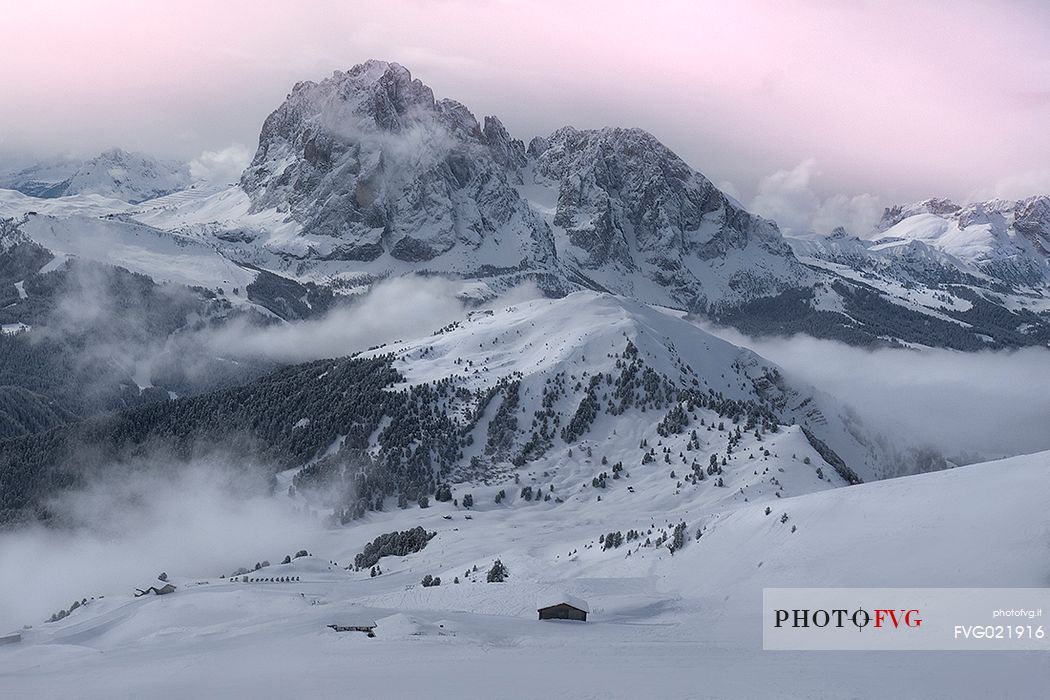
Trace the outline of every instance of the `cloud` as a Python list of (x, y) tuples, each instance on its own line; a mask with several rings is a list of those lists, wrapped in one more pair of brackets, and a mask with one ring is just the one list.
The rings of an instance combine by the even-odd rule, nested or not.
[(742, 195), (739, 189), (735, 184), (728, 180), (722, 180), (715, 185), (719, 188), (718, 189), (738, 202), (742, 202)]
[(379, 344), (427, 335), (464, 315), (464, 301), (459, 295), (463, 287), (455, 282), (439, 278), (401, 277), (379, 283), (368, 292), (347, 305), (339, 306), (320, 319), (301, 321), (261, 327), (251, 325), (246, 321), (234, 322), (204, 336), (202, 340), (220, 355), (289, 362), (301, 362), (320, 358), (346, 356)]
[(875, 195), (865, 193), (853, 195), (837, 194), (822, 199), (813, 185), (820, 175), (815, 159), (808, 158), (789, 170), (781, 170), (766, 176), (760, 180), (757, 193), (749, 205), (750, 210), (762, 216), (775, 220), (783, 231), (791, 236), (813, 232), (826, 234), (841, 226), (854, 235), (864, 235), (874, 228), (881, 216), (883, 209)]
[(189, 163), (191, 176), (195, 179), (217, 184), (226, 184), (238, 181), (243, 170), (250, 162), (254, 154), (252, 150), (242, 144), (236, 143), (219, 150), (206, 150)]
[[(110, 464), (88, 475), (85, 488), (63, 494), (47, 504), (57, 524), (0, 532), (0, 631), (28, 624), (39, 625), (53, 613), (84, 597), (132, 591), (150, 584), (159, 572), (210, 580), (265, 559), (275, 562), (314, 541), (328, 510), (309, 512), (301, 502), (286, 499), (281, 488), (271, 497), (268, 471), (244, 455), (203, 448), (189, 461), (175, 459), (158, 450), (127, 464)], [(348, 307), (340, 308), (323, 319), (261, 328), (241, 326), (209, 335), (195, 336), (199, 343), (234, 354), (293, 361), (345, 355), (384, 342), (423, 336), (464, 316), (467, 308), (462, 284), (442, 279), (400, 278), (378, 284)], [(70, 307), (64, 321), (69, 326), (90, 328), (111, 318), (113, 311), (102, 280), (87, 273), (76, 289), (91, 289), (100, 302), (79, 311)], [(491, 303), (505, 305), (541, 296), (539, 289), (527, 284), (512, 289)]]
[(127, 271), (90, 261), (68, 261), (61, 270), (64, 274), (56, 280), (52, 308), (38, 317), (31, 332), (26, 336), (29, 342), (39, 344), (43, 353), (60, 358), (67, 372), (54, 377), (55, 383), (52, 388), (63, 393), (63, 403), (68, 400), (81, 404), (85, 410), (108, 410), (121, 406), (124, 397), (120, 385), (151, 386), (153, 370), (160, 364), (194, 374), (204, 359), (195, 346), (186, 346), (178, 353), (168, 352), (172, 331), (195, 316), (190, 313), (197, 305), (190, 289), (176, 285), (154, 285), (145, 283)]
[(1050, 194), (1050, 168), (1045, 168), (1026, 171), (1001, 178), (988, 188), (979, 189), (970, 194), (967, 199), (971, 202), (986, 201), (992, 199), (1018, 200), (1033, 196)]
[(1050, 396), (1037, 378), (1050, 376), (1050, 350), (1043, 348), (965, 353), (938, 349), (864, 349), (801, 335), (788, 338), (750, 338), (730, 329), (708, 328), (728, 340), (751, 349), (782, 367), (787, 376), (810, 384), (848, 403), (868, 426), (905, 444), (932, 445), (949, 458), (969, 462), (1050, 449), (1050, 435), (1044, 427), (1050, 423)]
[(231, 467), (245, 462), (213, 454), (186, 465), (155, 458), (113, 469), (81, 491), (66, 494), (50, 505), (67, 527), (36, 527), (0, 533), (0, 629), (9, 630), (25, 624), (39, 625), (53, 613), (84, 597), (121, 592), (128, 594), (151, 583), (162, 570), (173, 577), (190, 576), (208, 580), (263, 559), (275, 562), (305, 546), (307, 536), (322, 527), (319, 520), (296, 508), (284, 495), (270, 496), (265, 471)]

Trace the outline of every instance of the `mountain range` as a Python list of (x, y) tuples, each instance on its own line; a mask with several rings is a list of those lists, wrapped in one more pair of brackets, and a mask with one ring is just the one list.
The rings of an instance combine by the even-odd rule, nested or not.
[[(702, 315), (756, 335), (806, 333), (861, 345), (914, 344), (969, 350), (1050, 343), (1047, 198), (959, 206), (939, 199), (888, 209), (877, 231), (792, 238), (782, 236), (775, 223), (751, 214), (651, 135), (639, 129), (565, 127), (526, 143), (511, 136), (496, 116), (478, 120), (462, 103), (440, 98), (399, 64), (370, 61), (319, 82), (299, 82), (263, 124), (256, 153), (235, 187), (219, 189), (201, 185), (188, 189), (183, 168), (114, 150), (82, 165), (48, 189), (35, 184), (64, 176), (30, 168), (3, 182), (25, 193), (61, 197), (48, 206), (35, 198), (0, 194), (0, 211), (55, 254), (93, 255), (84, 248), (37, 232), (74, 232), (90, 225), (104, 239), (121, 241), (120, 251), (95, 254), (137, 272), (161, 278), (178, 264), (161, 260), (143, 239), (166, 240), (211, 260), (203, 270), (242, 269), (243, 273), (178, 274), (228, 296), (232, 277), (253, 277), (258, 270), (340, 291), (358, 289), (394, 275), (435, 274), (473, 281), (490, 297), (528, 280), (553, 296), (589, 288)], [(88, 191), (125, 201), (88, 200)], [(20, 222), (31, 211), (46, 223)]]
[[(877, 229), (862, 236), (784, 237), (775, 223), (751, 214), (651, 135), (639, 129), (564, 127), (525, 143), (512, 137), (496, 116), (478, 120), (462, 103), (440, 98), (397, 63), (370, 61), (318, 82), (300, 82), (263, 124), (257, 151), (236, 185), (219, 188), (189, 182), (186, 168), (115, 150), (83, 163), (20, 170), (20, 191), (0, 189), (0, 287), (6, 289), (1, 340), (11, 361), (0, 400), (0, 478), (8, 486), (3, 505), (8, 520), (46, 512), (47, 495), (105, 463), (126, 461), (161, 442), (177, 452), (199, 443), (247, 438), (269, 469), (301, 469), (356, 495), (336, 505), (357, 518), (384, 496), (432, 494), (446, 478), (471, 478), (546, 459), (555, 445), (577, 443), (593, 430), (599, 442), (639, 424), (639, 443), (694, 429), (698, 406), (753, 432), (793, 430), (820, 455), (824, 471), (847, 483), (939, 468), (949, 463), (917, 442), (898, 443), (863, 426), (848, 407), (786, 376), (776, 365), (700, 330), (694, 320), (728, 324), (755, 335), (806, 333), (860, 345), (915, 345), (971, 350), (1050, 343), (1047, 199), (959, 206), (940, 199), (888, 210)], [(478, 316), (462, 327), (335, 365), (350, 384), (319, 385), (317, 396), (304, 398), (295, 383), (332, 371), (218, 350), (206, 341), (216, 328), (274, 328), (355, 305), (363, 292), (383, 280), (405, 276), (446, 278)], [(395, 391), (397, 400), (378, 394), (334, 423), (318, 411), (348, 392)], [(526, 282), (549, 299), (507, 312), (504, 293)], [(701, 446), (690, 436), (679, 470), (700, 475), (685, 453)], [(387, 436), (388, 420), (402, 426), (402, 433)], [(630, 408), (653, 415), (620, 418)], [(33, 185), (60, 177), (54, 189)], [(404, 444), (404, 429), (421, 437)]]

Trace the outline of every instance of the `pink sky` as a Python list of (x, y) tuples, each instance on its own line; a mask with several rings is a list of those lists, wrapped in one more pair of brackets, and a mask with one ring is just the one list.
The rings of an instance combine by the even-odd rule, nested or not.
[(886, 203), (930, 196), (1021, 195), (1050, 189), (1050, 43), (1045, 40), (1050, 10), (1039, 3), (972, 2), (667, 2), (509, 2), (386, 0), (382, 2), (160, 2), (40, 0), (3, 8), (0, 149), (42, 153), (96, 151), (110, 144), (188, 159), (238, 143), (253, 149), (261, 122), (298, 79), (317, 79), (371, 57), (400, 61), (436, 91), (464, 102), (476, 115), (497, 114), (523, 140), (561, 126), (639, 125), (655, 134), (699, 170), (749, 201), (759, 191), (802, 179), (807, 198), (868, 193)]

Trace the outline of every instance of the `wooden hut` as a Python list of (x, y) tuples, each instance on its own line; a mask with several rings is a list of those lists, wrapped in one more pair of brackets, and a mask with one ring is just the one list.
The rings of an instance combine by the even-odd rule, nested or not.
[(565, 594), (548, 601), (538, 608), (538, 620), (558, 619), (586, 621), (589, 611), (589, 606), (586, 601), (571, 595)]

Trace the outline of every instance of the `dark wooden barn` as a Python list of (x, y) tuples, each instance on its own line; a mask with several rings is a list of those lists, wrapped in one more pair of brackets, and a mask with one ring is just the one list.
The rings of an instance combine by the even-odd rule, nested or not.
[(586, 621), (589, 611), (589, 607), (585, 601), (571, 596), (565, 596), (538, 608), (538, 620), (560, 619)]

